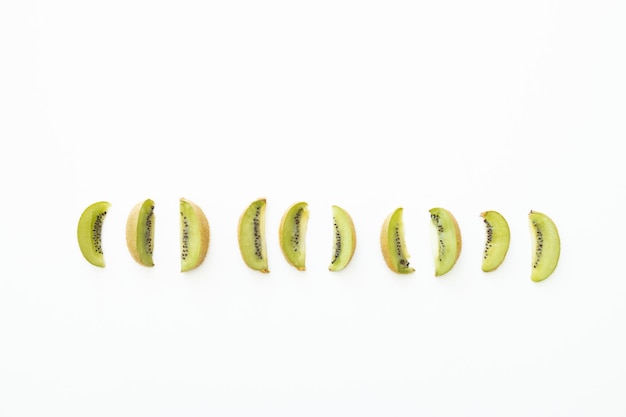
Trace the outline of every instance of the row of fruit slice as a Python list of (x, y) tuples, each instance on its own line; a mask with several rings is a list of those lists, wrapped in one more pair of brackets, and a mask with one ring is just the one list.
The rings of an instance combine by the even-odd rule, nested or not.
[[(560, 256), (560, 239), (557, 227), (550, 217), (543, 213), (532, 211), (528, 214), (532, 235), (532, 259), (531, 280), (537, 282), (542, 281), (549, 277), (555, 270)], [(429, 210), (435, 233), (437, 246), (434, 259), (436, 276), (444, 275), (454, 267), (460, 255), (462, 247), (462, 238), (458, 223), (450, 211), (444, 208), (437, 207)], [(415, 269), (409, 266), (409, 257), (404, 238), (403, 209), (398, 208), (386, 218), (381, 231), (381, 247), (384, 258), (389, 268), (393, 271), (402, 274), (413, 273)], [(496, 270), (503, 262), (507, 254), (510, 241), (510, 230), (507, 222), (503, 216), (496, 211), (490, 210), (481, 213), (486, 229), (486, 236), (481, 269), (486, 273)]]
[[(210, 229), (208, 220), (201, 208), (190, 200), (180, 198), (180, 242), (181, 272), (197, 268), (205, 260), (210, 240)], [(269, 273), (265, 231), (265, 216), (266, 200), (262, 198), (252, 202), (240, 216), (238, 226), (238, 241), (242, 258), (246, 265), (252, 269), (264, 273)], [(549, 278), (557, 266), (560, 254), (560, 238), (555, 223), (545, 214), (533, 210), (528, 215), (533, 238), (531, 279), (536, 282)], [(147, 199), (135, 205), (129, 214), (126, 227), (126, 240), (129, 251), (134, 260), (144, 266), (153, 267), (154, 227), (154, 201)], [(299, 270), (306, 270), (306, 249), (305, 242), (309, 212), (307, 202), (299, 202), (290, 206), (281, 219), (279, 230), (280, 247), (287, 262)], [(437, 241), (434, 261), (436, 276), (444, 275), (454, 267), (461, 253), (462, 239), (459, 225), (451, 212), (444, 208), (438, 207), (429, 210)], [(77, 232), (79, 247), (85, 259), (95, 266), (105, 267), (101, 236), (103, 222), (111, 203), (102, 201), (91, 205), (84, 210), (79, 220)], [(396, 273), (405, 274), (415, 272), (409, 265), (409, 257), (404, 238), (403, 209), (398, 207), (384, 221), (380, 235), (381, 250), (387, 266)], [(481, 270), (488, 272), (497, 269), (505, 259), (509, 247), (510, 235), (508, 223), (502, 215), (495, 211), (486, 211), (481, 214), (486, 227), (486, 237)], [(351, 217), (346, 210), (338, 206), (332, 206), (333, 224), (333, 246), (329, 271), (340, 271), (350, 263), (356, 248), (356, 231)]]
[[(210, 227), (206, 216), (200, 207), (189, 199), (180, 198), (180, 251), (182, 272), (191, 270), (202, 264), (208, 251), (210, 239)], [(265, 216), (266, 200), (262, 198), (251, 203), (241, 215), (238, 224), (238, 239), (240, 251), (245, 264), (252, 269), (265, 273), (269, 273), (265, 233)], [(146, 199), (133, 207), (128, 217), (126, 227), (126, 242), (132, 258), (141, 265), (148, 267), (154, 266), (153, 258), (155, 217), (153, 200)], [(279, 231), (280, 245), (286, 261), (299, 270), (306, 270), (306, 250), (305, 241), (309, 212), (307, 202), (298, 202), (290, 207), (282, 217)], [(77, 234), (79, 247), (86, 260), (95, 266), (104, 267), (105, 263), (101, 237), (104, 219), (111, 205), (108, 201), (101, 201), (88, 206), (83, 212), (79, 220)], [(356, 235), (353, 222), (349, 214), (339, 206), (332, 206), (334, 226), (334, 245), (329, 270), (336, 271), (344, 269), (352, 259), (356, 245)]]

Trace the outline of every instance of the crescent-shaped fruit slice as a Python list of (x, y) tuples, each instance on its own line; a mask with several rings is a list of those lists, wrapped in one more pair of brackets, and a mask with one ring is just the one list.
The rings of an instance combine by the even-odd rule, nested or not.
[(510, 230), (506, 219), (497, 211), (490, 210), (481, 213), (480, 215), (483, 219), (486, 229), (486, 236), (482, 264), (482, 270), (485, 272), (493, 271), (501, 265), (505, 258), (509, 248), (510, 240)]
[(397, 208), (393, 213), (389, 214), (382, 225), (380, 238), (381, 250), (387, 266), (393, 271), (400, 274), (406, 274), (414, 272), (414, 268), (409, 266), (408, 258), (410, 257), (406, 247), (404, 235), (403, 212), (403, 208)]
[(351, 260), (355, 251), (356, 245), (356, 234), (354, 224), (352, 219), (348, 212), (339, 206), (332, 205), (333, 225), (333, 249), (331, 261), (329, 268), (330, 271), (339, 271), (345, 268)]
[(202, 264), (208, 251), (210, 239), (210, 227), (206, 216), (202, 210), (198, 205), (187, 199), (180, 198), (180, 242), (181, 264), (181, 272), (185, 272), (196, 268)]
[(532, 238), (532, 261), (531, 280), (535, 282), (543, 281), (553, 273), (558, 263), (560, 255), (560, 237), (556, 226), (552, 219), (545, 214), (531, 210), (529, 214), (529, 220)]
[(460, 230), (457, 221), (450, 211), (443, 208), (432, 208), (429, 212), (431, 216), (431, 220), (436, 232), (437, 242), (437, 250), (435, 256), (435, 276), (442, 276), (451, 270), (460, 256), (462, 245), (462, 240)]
[(79, 219), (77, 230), (77, 237), (80, 250), (85, 259), (93, 265), (100, 267), (105, 267), (105, 263), (102, 245), (102, 225), (108, 210), (111, 205), (109, 202), (102, 201), (91, 204), (84, 210)]
[(284, 256), (289, 264), (302, 271), (306, 270), (306, 247), (305, 242), (309, 213), (307, 202), (300, 202), (291, 206), (284, 214), (281, 220), (279, 231), (279, 236), (280, 246)]
[(266, 199), (262, 198), (251, 203), (241, 215), (238, 224), (238, 242), (241, 255), (246, 265), (252, 269), (264, 273), (269, 273), (265, 232), (265, 219)]
[(129, 251), (134, 260), (141, 265), (148, 267), (154, 266), (153, 257), (155, 220), (154, 211), (154, 203), (152, 199), (147, 199), (135, 205), (128, 216), (126, 227), (126, 238)]

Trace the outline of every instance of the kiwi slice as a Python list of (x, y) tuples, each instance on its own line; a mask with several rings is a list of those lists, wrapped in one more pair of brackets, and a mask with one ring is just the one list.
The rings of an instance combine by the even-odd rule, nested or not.
[(490, 210), (481, 213), (480, 216), (482, 217), (486, 227), (486, 237), (483, 255), (482, 268), (483, 272), (488, 272), (493, 271), (501, 265), (505, 258), (509, 248), (510, 238), (510, 230), (506, 219), (497, 211)]
[(356, 234), (354, 224), (352, 219), (348, 212), (339, 206), (333, 205), (332, 209), (334, 233), (333, 238), (334, 243), (331, 261), (329, 268), (330, 271), (339, 271), (345, 268), (351, 260), (355, 251), (356, 245)]
[(380, 240), (382, 253), (388, 267), (393, 271), (397, 273), (404, 274), (413, 273), (415, 269), (409, 266), (409, 255), (406, 247), (404, 235), (403, 212), (403, 208), (397, 208), (395, 211), (388, 215), (383, 224), (381, 231)]
[(306, 268), (306, 250), (305, 239), (309, 215), (308, 204), (305, 202), (300, 202), (292, 205), (284, 214), (281, 220), (279, 231), (279, 235), (280, 247), (287, 262), (299, 270), (304, 271)]
[(196, 268), (202, 264), (208, 251), (210, 239), (210, 227), (206, 216), (200, 207), (188, 199), (180, 198), (180, 242), (181, 264), (181, 272), (185, 272)]
[(77, 237), (80, 250), (85, 259), (93, 265), (100, 267), (105, 267), (105, 263), (102, 245), (102, 225), (108, 210), (111, 206), (110, 202), (102, 201), (91, 204), (84, 210), (79, 219), (77, 230)]
[(552, 219), (545, 214), (531, 210), (529, 214), (529, 220), (532, 238), (532, 261), (531, 280), (535, 282), (543, 281), (553, 273), (558, 263), (560, 255), (560, 237), (556, 226)]
[(264, 273), (269, 273), (265, 232), (265, 217), (266, 199), (260, 198), (250, 204), (240, 216), (238, 226), (238, 242), (241, 255), (246, 265), (252, 269)]
[(435, 276), (442, 276), (451, 270), (460, 256), (462, 245), (462, 240), (460, 230), (457, 221), (450, 211), (440, 207), (429, 210), (433, 226), (434, 224), (437, 240), (437, 250), (435, 256)]
[(155, 219), (154, 210), (154, 202), (150, 199), (146, 199), (133, 207), (128, 217), (126, 227), (126, 238), (129, 251), (134, 260), (141, 265), (149, 267), (154, 266), (153, 258), (154, 236)]

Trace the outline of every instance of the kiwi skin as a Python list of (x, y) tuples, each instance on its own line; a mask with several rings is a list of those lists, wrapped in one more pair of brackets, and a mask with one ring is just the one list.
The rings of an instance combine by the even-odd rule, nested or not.
[(251, 269), (264, 273), (269, 273), (265, 232), (265, 220), (266, 198), (259, 198), (250, 204), (240, 216), (238, 224), (238, 242), (241, 255), (244, 262)]
[(141, 265), (148, 267), (154, 266), (153, 257), (154, 233), (155, 227), (154, 200), (147, 199), (136, 204), (132, 209), (128, 217), (126, 227), (126, 238), (129, 251), (133, 259)]
[(102, 225), (108, 210), (111, 206), (111, 202), (101, 201), (92, 204), (85, 209), (80, 216), (77, 228), (77, 238), (80, 250), (85, 259), (94, 266), (105, 268), (105, 263), (104, 254), (102, 248)]
[(210, 229), (208, 220), (202, 209), (196, 203), (184, 198), (180, 198), (180, 224), (181, 228), (180, 233), (181, 257), (181, 272), (186, 272), (196, 268), (204, 262), (208, 251), (210, 240)]
[(356, 247), (356, 233), (353, 221), (351, 217), (347, 211), (339, 206), (332, 205), (334, 232), (333, 250), (329, 270), (334, 272), (343, 270), (350, 262), (354, 254)]
[(496, 270), (503, 262), (508, 252), (510, 241), (510, 229), (506, 219), (498, 212), (491, 209), (480, 214), (485, 224), (486, 230), (486, 239), (483, 253), (482, 270), (485, 272), (490, 272)]
[(305, 202), (299, 202), (292, 205), (284, 214), (281, 220), (279, 230), (279, 241), (282, 252), (287, 262), (300, 271), (306, 271), (306, 234), (309, 215), (308, 204)]
[(415, 269), (409, 266), (408, 259), (410, 256), (406, 248), (404, 235), (403, 212), (403, 208), (399, 207), (386, 217), (381, 228), (380, 239), (381, 250), (385, 261), (391, 271), (401, 274), (406, 274), (413, 273)]
[(550, 217), (543, 213), (531, 210), (529, 214), (529, 223), (531, 234), (532, 251), (531, 276), (531, 281), (538, 282), (545, 280), (553, 273), (557, 266), (560, 255), (560, 238), (558, 230), (555, 223)]

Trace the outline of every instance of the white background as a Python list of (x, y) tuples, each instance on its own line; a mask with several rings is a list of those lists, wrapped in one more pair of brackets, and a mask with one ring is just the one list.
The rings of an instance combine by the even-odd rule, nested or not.
[[(201, 1), (7, 1), (0, 3), (0, 267), (0, 415), (129, 416), (415, 416), (616, 416), (625, 414), (626, 368), (624, 246), (625, 174), (622, 145), (626, 132), (626, 6), (620, 1)], [(212, 240), (205, 264), (188, 274), (179, 273), (178, 198), (187, 197), (202, 206), (211, 224)], [(266, 197), (270, 275), (258, 274), (244, 266), (237, 248), (236, 227), (240, 213), (257, 197)], [(539, 285), (530, 281), (530, 237), (527, 215), (531, 209), (550, 214), (561, 231), (562, 255), (556, 273)], [(465, 246), (456, 267), (444, 277), (434, 278), (428, 208), (446, 207), (458, 217)], [(128, 255), (124, 235), (126, 217), (133, 204), (150, 197), (156, 204), (155, 268), (142, 268)], [(307, 243), (307, 272), (297, 272), (280, 254), (277, 231), (280, 218), (290, 204), (307, 200), (311, 213)], [(107, 268), (94, 268), (81, 257), (76, 240), (76, 225), (83, 208), (100, 199), (113, 203), (102, 231)], [(387, 269), (379, 249), (379, 231), (384, 218), (397, 207), (405, 208), (406, 240), (415, 274), (400, 277)], [(508, 258), (498, 271), (486, 275), (480, 269), (484, 232), (480, 211), (498, 209), (509, 221), (512, 237)], [(352, 263), (341, 273), (328, 272), (332, 239), (331, 204), (341, 205), (353, 215), (359, 242)]]

